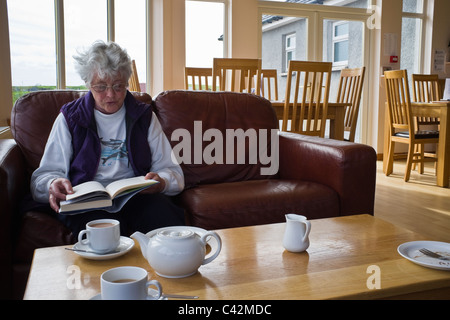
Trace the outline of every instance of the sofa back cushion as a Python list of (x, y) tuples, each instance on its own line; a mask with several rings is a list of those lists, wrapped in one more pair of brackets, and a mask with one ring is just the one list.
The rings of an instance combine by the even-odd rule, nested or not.
[[(191, 187), (195, 185), (270, 178), (277, 175), (267, 175), (260, 169), (269, 167), (266, 160), (262, 161), (260, 155), (271, 156), (271, 133), (277, 132), (278, 124), (275, 113), (269, 101), (257, 95), (229, 92), (186, 91), (178, 90), (162, 92), (154, 101), (154, 110), (160, 121), (163, 129), (172, 146), (184, 173), (186, 187)], [(256, 141), (246, 136), (256, 137)], [(245, 153), (245, 158), (237, 158)]]
[[(51, 90), (47, 91), (37, 91), (26, 95), (18, 99), (13, 107), (11, 119), (11, 128), (14, 139), (20, 147), (23, 153), (27, 163), (27, 171), (30, 174), (38, 167), (45, 148), (46, 143), (54, 122), (64, 104), (77, 99), (85, 95), (88, 91), (62, 90)], [(132, 92), (134, 96), (145, 103), (152, 104), (152, 99), (149, 94)]]

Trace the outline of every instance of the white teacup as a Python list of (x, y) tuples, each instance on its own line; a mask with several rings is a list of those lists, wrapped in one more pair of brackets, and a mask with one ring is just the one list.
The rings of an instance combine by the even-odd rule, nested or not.
[[(101, 276), (101, 294), (102, 300), (158, 300), (162, 294), (162, 288), (160, 283), (156, 280), (148, 281), (148, 272), (143, 268), (128, 266), (123, 267), (119, 267), (107, 270)], [(155, 286), (158, 292), (154, 295), (148, 295), (148, 286)]]
[[(92, 249), (90, 250), (100, 253), (106, 253), (115, 250), (119, 246), (120, 242), (120, 225), (119, 221), (111, 219), (100, 219), (91, 221), (86, 224), (86, 229), (81, 231), (78, 236), (78, 240), (80, 244), (87, 245)], [(83, 237), (86, 233), (86, 239), (83, 239)]]

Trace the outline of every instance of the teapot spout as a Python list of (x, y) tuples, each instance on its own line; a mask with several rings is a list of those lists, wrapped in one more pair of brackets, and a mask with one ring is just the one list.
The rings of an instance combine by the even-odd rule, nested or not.
[(147, 258), (147, 251), (148, 243), (150, 239), (144, 234), (140, 232), (137, 231), (130, 236), (130, 237), (138, 241), (141, 249), (142, 254), (146, 260)]

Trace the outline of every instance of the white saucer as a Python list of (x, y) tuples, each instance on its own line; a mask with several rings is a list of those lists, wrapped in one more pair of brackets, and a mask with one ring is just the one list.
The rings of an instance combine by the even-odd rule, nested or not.
[[(101, 254), (91, 253), (85, 252), (75, 251), (73, 252), (85, 258), (93, 260), (106, 260), (115, 258), (123, 255), (133, 248), (132, 247), (135, 245), (135, 241), (128, 237), (120, 236), (120, 243), (117, 248), (118, 252), (109, 253), (107, 254)], [(82, 250), (91, 250), (89, 245), (82, 244), (78, 241), (73, 247), (73, 249)]]
[(442, 260), (424, 255), (423, 253), (419, 252), (420, 249), (425, 248), (431, 251), (435, 252), (444, 256), (450, 257), (450, 243), (441, 242), (433, 241), (412, 241), (400, 245), (397, 250), (401, 256), (417, 264), (422, 266), (440, 270), (450, 270), (450, 260)]
[[(157, 300), (153, 297), (156, 295), (157, 291), (153, 289), (149, 288), (148, 291), (148, 295), (146, 300)], [(102, 300), (101, 293), (98, 294), (90, 298), (90, 300)], [(161, 296), (158, 300), (168, 300), (168, 298), (163, 296)]]

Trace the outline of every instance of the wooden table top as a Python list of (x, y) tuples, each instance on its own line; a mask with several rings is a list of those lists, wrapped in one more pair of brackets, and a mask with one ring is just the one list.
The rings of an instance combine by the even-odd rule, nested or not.
[[(89, 299), (100, 292), (100, 274), (113, 267), (129, 265), (140, 266), (148, 270), (150, 278), (160, 280), (164, 292), (178, 294), (197, 295), (202, 299), (371, 299), (405, 296), (422, 298), (431, 293), (450, 296), (450, 272), (421, 267), (400, 256), (397, 252), (397, 247), (404, 242), (427, 239), (417, 234), (368, 215), (353, 216), (315, 220), (311, 221), (310, 247), (303, 253), (289, 253), (282, 246), (285, 223), (277, 224), (218, 230), (222, 240), (222, 251), (216, 260), (200, 268), (195, 275), (181, 279), (169, 279), (158, 276), (142, 256), (138, 243), (124, 256), (112, 260), (98, 261), (85, 259), (60, 247), (36, 249), (24, 299)], [(379, 275), (380, 289), (368, 289), (368, 283), (374, 275)], [(373, 265), (379, 272), (374, 274)]]

